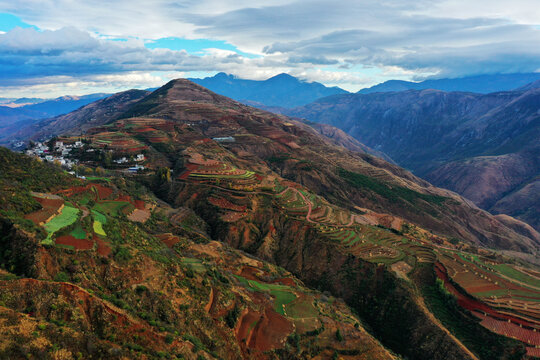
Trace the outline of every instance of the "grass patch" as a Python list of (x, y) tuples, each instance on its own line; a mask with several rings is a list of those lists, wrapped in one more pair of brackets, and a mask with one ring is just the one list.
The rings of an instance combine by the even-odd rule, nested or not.
[(404, 200), (410, 203), (416, 203), (420, 200), (422, 200), (432, 204), (439, 205), (446, 201), (448, 198), (440, 196), (425, 194), (403, 187), (386, 183), (365, 175), (349, 171), (342, 168), (338, 168), (338, 175), (345, 180), (355, 188), (366, 189), (371, 191), (393, 202), (401, 200)]
[(92, 208), (101, 213), (114, 217), (118, 216), (118, 215), (122, 208), (130, 204), (129, 202), (121, 201), (105, 201), (98, 203)]
[(74, 223), (78, 219), (79, 209), (69, 206), (64, 206), (60, 214), (55, 217), (50, 221), (44, 225), (44, 227), (48, 234), (46, 238), (41, 242), (44, 244), (53, 245), (52, 235), (59, 230)]
[(69, 234), (77, 239), (86, 239), (86, 233), (80, 224), (78, 224)]
[(269, 293), (275, 297), (274, 304), (274, 310), (278, 313), (282, 315), (285, 315), (284, 306), (292, 302), (296, 299), (296, 295), (291, 292), (287, 291), (277, 290), (273, 290)]
[(271, 284), (263, 283), (253, 280), (249, 280), (243, 277), (237, 275), (233, 275), (241, 284), (254, 291), (265, 292), (269, 292), (275, 298), (274, 303), (274, 310), (281, 315), (285, 315), (283, 306), (288, 304), (292, 302), (296, 299), (296, 295), (291, 291), (291, 287), (285, 285), (277, 284)]
[(312, 301), (307, 301), (302, 299), (298, 299), (288, 304), (286, 304), (285, 309), (288, 316), (294, 318), (309, 318), (318, 316), (318, 311), (313, 305)]
[(93, 210), (92, 209), (92, 213), (94, 220), (93, 225), (93, 229), (96, 234), (103, 236), (107, 236), (106, 232), (104, 231), (103, 226), (107, 221), (107, 220), (106, 216), (97, 211)]

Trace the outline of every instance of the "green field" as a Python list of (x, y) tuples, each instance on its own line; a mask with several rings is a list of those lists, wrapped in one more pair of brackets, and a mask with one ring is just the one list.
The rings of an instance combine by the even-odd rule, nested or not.
[(189, 266), (193, 270), (199, 273), (206, 271), (206, 268), (199, 259), (183, 257), (181, 260), (182, 264)]
[(93, 229), (96, 234), (104, 236), (107, 236), (102, 226), (104, 224), (107, 222), (106, 216), (95, 210), (92, 210), (92, 214), (94, 219), (93, 225)]
[(275, 297), (274, 304), (274, 310), (278, 313), (282, 315), (285, 315), (284, 309), (284, 305), (286, 305), (292, 302), (296, 299), (296, 295), (291, 292), (287, 291), (277, 290), (271, 290), (269, 293)]
[(502, 274), (508, 277), (516, 280), (523, 283), (528, 284), (535, 287), (540, 287), (540, 280), (534, 278), (510, 266), (505, 264), (490, 266), (495, 269)]
[(277, 284), (271, 284), (263, 283), (253, 280), (249, 280), (243, 277), (237, 275), (233, 275), (239, 282), (248, 288), (254, 291), (265, 292), (269, 292), (275, 298), (274, 303), (274, 310), (280, 314), (285, 316), (283, 305), (286, 305), (292, 302), (296, 299), (296, 295), (291, 291), (291, 287), (285, 285)]
[(53, 245), (52, 235), (59, 230), (74, 223), (78, 219), (79, 209), (69, 206), (64, 206), (60, 214), (55, 217), (46, 224), (45, 223), (44, 227), (48, 234), (46, 238), (42, 243), (44, 244)]
[(292, 302), (291, 302), (285, 306), (287, 316), (294, 318), (307, 318), (314, 317), (318, 316), (318, 311), (313, 304), (312, 301), (303, 300), (300, 298)]
[(69, 234), (78, 239), (85, 239), (86, 237), (86, 233), (80, 224), (78, 224)]
[(105, 181), (110, 182), (110, 178), (103, 177), (91, 176), (87, 176), (86, 179), (90, 181), (103, 180)]

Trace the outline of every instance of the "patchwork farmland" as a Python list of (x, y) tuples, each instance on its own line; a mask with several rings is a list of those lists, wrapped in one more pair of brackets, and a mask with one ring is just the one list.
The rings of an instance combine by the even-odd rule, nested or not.
[(130, 196), (124, 195), (114, 188), (108, 185), (90, 182), (86, 185), (76, 186), (58, 191), (54, 194), (31, 193), (35, 200), (41, 205), (41, 209), (26, 215), (25, 217), (44, 229), (47, 235), (42, 241), (43, 245), (55, 246), (75, 250), (96, 250), (101, 254), (110, 252), (109, 239), (106, 228), (109, 221), (120, 216), (124, 216), (133, 221), (144, 222), (149, 219), (153, 206), (141, 200), (134, 200)]

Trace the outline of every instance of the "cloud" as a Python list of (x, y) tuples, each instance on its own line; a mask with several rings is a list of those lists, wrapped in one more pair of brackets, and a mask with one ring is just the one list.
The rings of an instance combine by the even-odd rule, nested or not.
[(84, 2), (68, 0), (28, 0), (21, 2), (0, 0), (0, 10), (16, 14), (23, 22), (36, 25), (44, 31), (33, 29), (13, 29), (0, 36), (0, 86), (12, 85), (33, 79), (66, 75), (75, 79), (90, 76), (135, 73), (207, 72), (224, 71), (238, 76), (259, 79), (285, 72), (357, 86), (368, 81), (380, 82), (394, 77), (410, 79), (432, 75), (453, 77), (484, 73), (537, 71), (540, 67), (540, 9), (536, 0), (517, 0), (510, 6), (502, 0), (343, 0), (338, 2), (326, 0), (204, 0), (194, 1), (158, 0), (150, 2), (93, 0)]
[[(64, 28), (54, 31), (38, 31), (32, 28), (16, 28), (0, 36), (0, 65), (3, 70), (0, 74), (4, 86), (10, 83), (33, 77), (56, 76), (83, 76), (95, 74), (109, 74), (138, 71), (207, 71), (222, 68), (226, 69), (229, 64), (241, 65), (251, 60), (243, 57), (232, 51), (217, 49), (207, 49), (205, 55), (199, 56), (192, 55), (183, 50), (153, 49), (147, 49), (142, 42), (134, 40), (122, 41), (113, 41), (96, 38), (85, 32), (72, 28)], [(260, 61), (256, 63), (263, 67), (266, 61)]]

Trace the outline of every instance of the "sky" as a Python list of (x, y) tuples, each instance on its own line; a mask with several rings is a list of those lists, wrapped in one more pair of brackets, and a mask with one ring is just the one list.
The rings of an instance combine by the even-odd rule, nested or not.
[(540, 0), (413, 0), (264, 0), (155, 0), (151, 1), (123, 0), (108, 1), (94, 0), (79, 1), (67, 0), (0, 0), (0, 97), (54, 97), (67, 94), (76, 95), (100, 92), (114, 92), (132, 88), (159, 87), (172, 78), (212, 76), (218, 72), (225, 72), (241, 78), (262, 80), (284, 72), (308, 81), (316, 81), (354, 91), (391, 79), (420, 80), (430, 77), (459, 77), (481, 74), (527, 72), (540, 72)]

